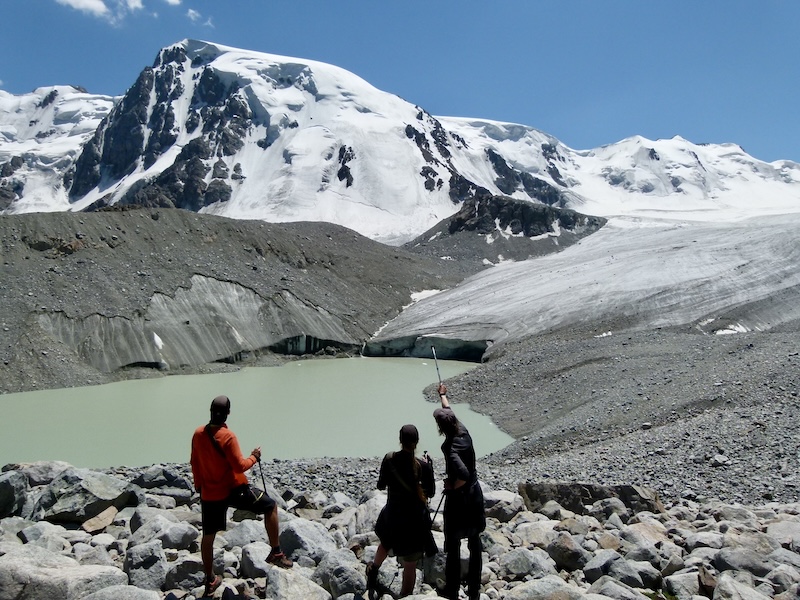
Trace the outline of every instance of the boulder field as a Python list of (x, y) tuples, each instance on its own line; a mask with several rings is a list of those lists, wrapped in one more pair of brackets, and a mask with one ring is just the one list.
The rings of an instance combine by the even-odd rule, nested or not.
[[(795, 600), (800, 592), (800, 503), (770, 502), (759, 506), (683, 498), (667, 502), (645, 487), (570, 483), (544, 483), (520, 482), (515, 490), (484, 487), (488, 524), (483, 536), (482, 600), (527, 600), (557, 598), (576, 600), (714, 599)], [(59, 599), (191, 600), (202, 596), (203, 574), (199, 551), (200, 511), (188, 464), (97, 470), (80, 469), (60, 461), (5, 465), (0, 478), (0, 600)], [(288, 598), (353, 600), (365, 597), (365, 567), (378, 546), (373, 527), (387, 496), (374, 488), (379, 460), (361, 458), (262, 462), (267, 491), (279, 501), (281, 547), (296, 563), (288, 571), (266, 564), (269, 548), (263, 523), (254, 515), (230, 510), (227, 530), (216, 537), (215, 563), (224, 581), (215, 598)], [(414, 598), (435, 597), (445, 574), (441, 510), (434, 517), (434, 535), (441, 552), (422, 561)], [(392, 557), (382, 567), (379, 580), (388, 599), (399, 594), (400, 568)], [(261, 474), (256, 466), (250, 474), (254, 484), (261, 485)], [(439, 492), (430, 501), (431, 512), (437, 511)]]

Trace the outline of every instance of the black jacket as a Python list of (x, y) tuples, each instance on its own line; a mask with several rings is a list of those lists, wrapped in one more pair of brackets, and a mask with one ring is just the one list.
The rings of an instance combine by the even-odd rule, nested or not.
[(445, 466), (448, 479), (453, 483), (457, 480), (464, 480), (466, 484), (456, 489), (449, 490), (446, 495), (444, 515), (444, 531), (446, 537), (466, 538), (483, 531), (486, 525), (483, 493), (478, 480), (476, 468), (476, 459), (472, 439), (467, 429), (460, 422), (457, 434), (447, 437), (441, 447), (445, 460)]

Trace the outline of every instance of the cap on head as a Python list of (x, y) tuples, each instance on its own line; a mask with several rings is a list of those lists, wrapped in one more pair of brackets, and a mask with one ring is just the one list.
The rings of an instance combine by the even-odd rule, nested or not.
[(211, 415), (211, 423), (215, 425), (220, 425), (225, 422), (230, 412), (230, 401), (228, 397), (223, 395), (220, 395), (213, 399), (210, 409)]
[(405, 447), (410, 446), (416, 446), (419, 440), (419, 434), (417, 428), (412, 424), (405, 424), (400, 430), (399, 436), (401, 445)]

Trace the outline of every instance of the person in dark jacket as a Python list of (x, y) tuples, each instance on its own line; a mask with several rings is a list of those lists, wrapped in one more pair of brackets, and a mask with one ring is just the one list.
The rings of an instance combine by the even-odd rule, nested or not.
[(378, 569), (391, 551), (403, 564), (401, 598), (410, 595), (413, 591), (416, 580), (416, 562), (425, 555), (436, 554), (436, 547), (431, 531), (431, 521), (427, 499), (434, 494), (435, 488), (432, 461), (428, 456), (421, 460), (414, 455), (420, 434), (414, 425), (409, 424), (402, 427), (399, 435), (401, 451), (386, 454), (381, 465), (377, 487), (382, 490), (387, 489), (387, 502), (376, 523), (375, 530), (380, 542), (373, 561), (367, 564), (367, 586), (370, 598), (375, 598), (377, 590)]
[(457, 600), (461, 581), (460, 546), (462, 539), (467, 538), (469, 553), (467, 581), (468, 596), (470, 600), (477, 600), (480, 596), (480, 581), (482, 565), (480, 534), (486, 527), (483, 492), (477, 478), (476, 459), (472, 439), (467, 429), (456, 417), (448, 402), (446, 385), (440, 384), (438, 390), (441, 402), (441, 408), (436, 409), (433, 415), (440, 432), (446, 438), (441, 447), (445, 461), (446, 477), (444, 487), (445, 500), (444, 517), (445, 550), (446, 556), (444, 597), (453, 600)]

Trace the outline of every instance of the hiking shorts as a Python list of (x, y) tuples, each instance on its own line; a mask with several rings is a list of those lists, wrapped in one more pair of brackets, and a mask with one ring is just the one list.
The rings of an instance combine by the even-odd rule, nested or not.
[(234, 489), (226, 500), (212, 501), (201, 500), (201, 518), (203, 535), (210, 535), (226, 529), (227, 521), (227, 509), (231, 507), (259, 514), (268, 515), (276, 508), (276, 501), (265, 492), (249, 485), (243, 485)]

